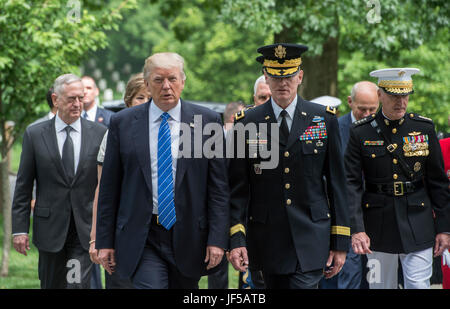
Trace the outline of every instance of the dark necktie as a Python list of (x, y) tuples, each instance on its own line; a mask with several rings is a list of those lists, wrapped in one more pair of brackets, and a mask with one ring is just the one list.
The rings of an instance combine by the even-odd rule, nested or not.
[(280, 143), (286, 145), (288, 140), (289, 132), (289, 130), (286, 119), (287, 114), (286, 110), (283, 109), (280, 114), (282, 118), (282, 120), (280, 126)]
[(170, 116), (168, 113), (164, 113), (160, 116), (162, 118), (158, 134), (158, 157), (157, 161), (158, 167), (158, 218), (161, 225), (168, 230), (172, 227), (176, 220), (176, 217), (174, 201), (174, 190), (172, 164), (171, 141), (170, 126), (169, 128), (168, 120)]
[(63, 146), (62, 155), (62, 161), (66, 174), (68, 177), (70, 182), (72, 182), (74, 175), (74, 148), (73, 141), (70, 135), (70, 131), (72, 130), (72, 126), (66, 126), (65, 130), (66, 132), (66, 139)]

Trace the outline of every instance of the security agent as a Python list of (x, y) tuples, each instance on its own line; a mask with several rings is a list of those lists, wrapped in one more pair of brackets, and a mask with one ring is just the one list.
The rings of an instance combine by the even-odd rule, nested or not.
[[(240, 141), (237, 130), (238, 124), (256, 124), (259, 129), (261, 124), (280, 126), (279, 134), (269, 135), (259, 130), (255, 136), (247, 131), (245, 139), (246, 154), (244, 158), (235, 157), (230, 160), (229, 171), (231, 195), (230, 261), (237, 270), (245, 271), (248, 265), (253, 269), (262, 270), (266, 288), (316, 288), (326, 266), (331, 266), (325, 276), (331, 277), (338, 273), (344, 263), (350, 240), (350, 233), (344, 170), (338, 124), (335, 114), (337, 109), (322, 106), (306, 101), (297, 95), (297, 90), (302, 81), (303, 72), (300, 68), (301, 54), (308, 49), (303, 45), (281, 43), (258, 48), (262, 55), (256, 59), (263, 64), (264, 75), (272, 93), (272, 98), (263, 104), (252, 109), (238, 113), (236, 117), (234, 146)], [(275, 140), (280, 160), (274, 169), (262, 169), (264, 161), (260, 150), (271, 144)], [(323, 175), (327, 181), (327, 191), (323, 186)]]
[(402, 264), (405, 283), (405, 288), (429, 288), (432, 271), (432, 257), (441, 255), (444, 250), (450, 246), (450, 236), (446, 232), (450, 232), (450, 212), (448, 180), (445, 174), (441, 151), (432, 120), (414, 113), (406, 112), (409, 99), (409, 95), (413, 93), (413, 84), (411, 76), (420, 70), (411, 68), (394, 68), (374, 71), (369, 74), (378, 78), (378, 94), (382, 107), (379, 112), (356, 122), (351, 129), (345, 159), (349, 191), (349, 199), (351, 215), (352, 245), (354, 252), (360, 254), (368, 253), (368, 260), (378, 261), (381, 268), (380, 276), (369, 282), (371, 288), (396, 288), (397, 264), (397, 253)]

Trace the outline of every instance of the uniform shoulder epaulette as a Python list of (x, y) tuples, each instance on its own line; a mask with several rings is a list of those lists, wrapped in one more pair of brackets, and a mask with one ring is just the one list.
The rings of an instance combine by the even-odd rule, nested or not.
[(430, 122), (428, 123), (433, 123), (432, 119), (429, 118), (424, 116), (419, 115), (414, 113), (410, 113), (409, 115), (410, 119), (421, 121)]
[(245, 117), (245, 110), (243, 110), (239, 111), (239, 112), (235, 114), (235, 121), (237, 121)]
[(366, 123), (370, 121), (375, 118), (376, 114), (373, 114), (369, 116), (359, 120), (353, 123), (354, 126), (358, 126)]
[(327, 105), (326, 110), (327, 112), (332, 114), (336, 115), (337, 110), (336, 109), (336, 108), (328, 106)]

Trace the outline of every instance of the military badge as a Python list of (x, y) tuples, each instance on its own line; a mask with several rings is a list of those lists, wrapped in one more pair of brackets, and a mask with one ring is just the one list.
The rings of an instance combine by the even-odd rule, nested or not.
[(414, 170), (415, 172), (419, 172), (421, 168), (421, 164), (420, 162), (416, 162), (414, 165)]
[(312, 122), (319, 122), (324, 121), (324, 117), (317, 116), (313, 116), (315, 117), (312, 119)]
[(310, 140), (321, 139), (327, 138), (327, 134), (326, 127), (324, 122), (320, 122), (315, 125), (311, 126), (308, 127), (299, 138), (302, 141)]
[(322, 141), (320, 139), (318, 142), (317, 140), (316, 146), (318, 147), (322, 147), (324, 145)]
[(375, 141), (364, 141), (364, 146), (380, 146), (384, 145), (384, 141), (382, 140), (377, 140)]
[(404, 154), (406, 157), (421, 156), (427, 156), (429, 155), (428, 144), (428, 135), (415, 135), (411, 136), (403, 137), (403, 143), (404, 141), (403, 148)]
[(410, 136), (416, 136), (421, 134), (421, 132), (416, 132), (414, 131), (407, 134)]
[(254, 164), (254, 168), (255, 174), (259, 175), (263, 174), (262, 173), (261, 165), (259, 164)]
[(286, 48), (281, 45), (278, 45), (274, 50), (274, 54), (276, 58), (282, 59), (286, 57)]

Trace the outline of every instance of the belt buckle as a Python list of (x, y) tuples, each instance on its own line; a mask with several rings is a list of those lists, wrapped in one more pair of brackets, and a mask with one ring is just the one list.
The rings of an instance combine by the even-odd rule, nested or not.
[(159, 215), (156, 215), (156, 221), (157, 225), (161, 225), (161, 223), (159, 221)]
[(391, 144), (387, 146), (387, 150), (392, 153), (398, 146), (398, 145), (394, 143), (395, 144)]
[[(400, 196), (404, 195), (404, 189), (403, 182), (394, 182), (394, 186), (393, 187), (394, 191), (394, 195), (396, 196)], [(400, 187), (400, 191), (399, 189)]]

